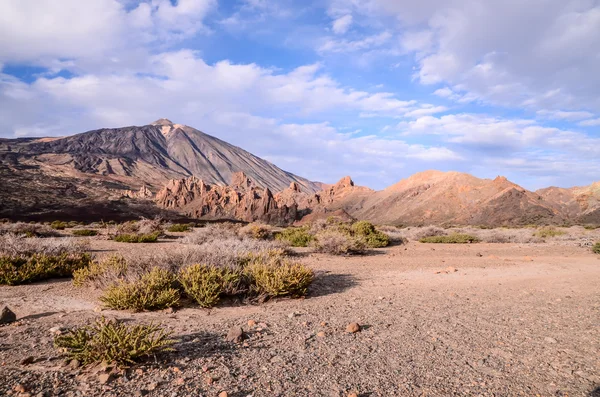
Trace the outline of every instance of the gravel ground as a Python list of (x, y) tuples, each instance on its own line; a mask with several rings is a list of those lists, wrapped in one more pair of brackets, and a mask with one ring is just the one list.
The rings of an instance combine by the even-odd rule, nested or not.
[[(340, 258), (300, 251), (300, 259), (319, 274), (306, 299), (273, 301), (259, 306), (231, 304), (208, 310), (185, 308), (172, 313), (95, 312), (97, 292), (73, 288), (68, 280), (13, 287), (0, 287), (0, 301), (15, 311), (20, 321), (0, 328), (0, 395), (27, 396), (225, 396), (304, 396), (420, 396), (600, 396), (600, 256), (591, 254), (588, 249), (547, 244), (523, 245), (507, 244), (437, 245), (410, 243), (405, 246), (389, 247), (363, 257)], [(102, 315), (134, 322), (156, 322), (170, 329), (179, 340), (175, 352), (121, 372), (95, 368), (69, 368), (52, 345), (51, 328), (86, 324)], [(108, 241), (93, 241), (93, 248), (102, 253), (120, 249), (177, 249), (176, 243), (129, 246)], [(240, 344), (225, 341), (226, 332), (234, 326), (242, 326), (247, 338)], [(351, 334), (344, 331), (350, 322), (359, 322), (362, 331)], [(33, 363), (23, 365), (22, 360), (32, 356)]]

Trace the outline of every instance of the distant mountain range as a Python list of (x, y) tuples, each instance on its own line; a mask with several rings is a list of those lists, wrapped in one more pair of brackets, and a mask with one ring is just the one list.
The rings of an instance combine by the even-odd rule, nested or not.
[(332, 185), (311, 181), (280, 169), (275, 165), (237, 147), (188, 126), (173, 123), (165, 118), (148, 125), (96, 130), (61, 138), (0, 139), (0, 217), (42, 220), (59, 219), (125, 219), (138, 216), (181, 216), (205, 219), (233, 219), (287, 224), (330, 214), (341, 214), (382, 224), (405, 225), (508, 225), (585, 223), (600, 224), (600, 182), (584, 187), (567, 189), (551, 187), (531, 192), (499, 176), (493, 180), (477, 178), (466, 173), (429, 171), (416, 174), (380, 191), (354, 185), (349, 176)]

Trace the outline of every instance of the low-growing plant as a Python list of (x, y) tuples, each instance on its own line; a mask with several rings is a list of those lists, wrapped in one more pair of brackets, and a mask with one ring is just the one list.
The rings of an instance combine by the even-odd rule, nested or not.
[(600, 228), (600, 226), (596, 225), (586, 224), (588, 225), (584, 225), (584, 229), (587, 230), (595, 230)]
[(72, 231), (72, 234), (75, 236), (96, 236), (98, 235), (98, 231), (91, 229), (76, 229)]
[(187, 232), (191, 231), (191, 226), (188, 224), (174, 224), (170, 226), (166, 229), (170, 232)]
[(268, 225), (256, 223), (251, 223), (239, 229), (238, 233), (242, 237), (248, 237), (261, 240), (267, 240), (273, 238), (273, 232), (272, 228)]
[(553, 227), (543, 227), (545, 228), (541, 228), (534, 233), (534, 236), (542, 238), (546, 238), (553, 237), (561, 236), (566, 234), (566, 232), (562, 230), (559, 230)]
[(465, 234), (460, 234), (456, 233), (445, 236), (433, 236), (421, 238), (419, 241), (422, 243), (434, 243), (455, 244), (476, 243), (480, 241), (476, 236)]
[(352, 225), (352, 233), (357, 237), (363, 240), (366, 246), (370, 248), (380, 248), (388, 246), (390, 242), (390, 238), (384, 233), (380, 231), (376, 230), (375, 226), (371, 223), (367, 221), (358, 221)]
[(94, 261), (89, 264), (89, 266), (74, 271), (73, 276), (73, 284), (78, 287), (87, 286), (91, 285), (100, 288), (106, 287), (122, 279), (127, 275), (128, 265), (125, 259), (121, 256), (110, 256), (100, 261)]
[(248, 277), (252, 294), (257, 296), (261, 300), (283, 296), (288, 296), (297, 297), (306, 295), (308, 287), (314, 279), (314, 273), (310, 268), (298, 263), (292, 263), (288, 261), (279, 262), (275, 261), (256, 261), (245, 267), (244, 272)]
[(347, 233), (337, 230), (326, 230), (316, 234), (311, 246), (318, 252), (336, 255), (345, 255), (362, 254), (366, 252), (367, 246), (363, 240), (352, 236)]
[(131, 243), (152, 243), (157, 242), (159, 236), (159, 232), (148, 234), (118, 234), (114, 237), (114, 241), (118, 242)]
[(61, 235), (54, 229), (47, 225), (35, 223), (36, 222), (30, 223), (16, 222), (18, 223), (8, 223), (0, 225), (0, 234), (13, 234), (21, 236), (32, 237), (57, 237)]
[(214, 241), (221, 241), (227, 239), (239, 239), (237, 232), (237, 227), (234, 223), (227, 222), (223, 223), (214, 223), (208, 224), (203, 227), (197, 228), (191, 233), (188, 234), (178, 241), (184, 244), (191, 244), (200, 245)]
[(246, 290), (242, 273), (240, 269), (225, 267), (219, 267), (212, 265), (200, 264), (196, 264), (185, 268), (179, 273), (179, 280), (186, 294), (202, 307), (207, 308), (212, 307), (217, 304), (223, 295), (236, 295)]
[(597, 253), (595, 254), (600, 254), (600, 242), (597, 242), (592, 248), (592, 252)]
[(54, 343), (55, 347), (61, 350), (69, 359), (76, 360), (85, 365), (104, 362), (109, 363), (114, 363), (121, 367), (127, 367), (141, 360), (162, 352), (172, 351), (171, 347), (176, 341), (172, 339), (170, 333), (153, 324), (145, 325), (141, 324), (135, 325), (129, 325), (113, 320), (107, 320), (102, 318), (92, 325), (76, 328), (55, 337)]
[(277, 240), (282, 241), (289, 243), (293, 247), (307, 247), (314, 238), (314, 236), (309, 233), (309, 229), (306, 227), (301, 227), (297, 228), (288, 228), (276, 234), (275, 236)]
[(175, 276), (167, 270), (155, 268), (148, 273), (141, 276), (138, 280), (132, 281), (122, 281), (116, 284), (109, 286), (99, 300), (107, 307), (116, 310), (132, 310), (136, 312), (145, 311), (160, 310), (176, 306), (179, 302), (180, 298), (180, 293), (178, 289), (174, 288), (175, 280)]
[(56, 255), (36, 254), (29, 256), (18, 255), (14, 256), (0, 256), (0, 284), (5, 285), (17, 285), (54, 278), (71, 277), (75, 271), (87, 267), (91, 262), (91, 255), (84, 253), (73, 254), (67, 253), (64, 253)]
[(63, 230), (68, 227), (68, 224), (66, 222), (58, 221), (53, 221), (49, 226), (56, 230)]

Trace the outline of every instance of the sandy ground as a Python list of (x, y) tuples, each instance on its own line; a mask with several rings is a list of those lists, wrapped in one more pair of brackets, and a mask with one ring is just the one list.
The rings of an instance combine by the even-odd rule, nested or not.
[[(14, 287), (0, 287), (0, 301), (12, 308), (22, 321), (0, 328), (0, 395), (19, 395), (11, 390), (19, 383), (33, 396), (121, 396), (138, 395), (161, 396), (216, 396), (224, 390), (230, 396), (346, 396), (351, 392), (364, 396), (600, 396), (600, 257), (581, 247), (504, 244), (434, 245), (413, 243), (377, 250), (370, 256), (341, 258), (299, 251), (299, 260), (314, 268), (319, 275), (306, 299), (273, 301), (259, 306), (239, 305), (219, 307), (209, 311), (189, 307), (170, 313), (95, 312), (97, 292), (76, 289), (66, 280)], [(129, 370), (101, 384), (95, 371), (68, 368), (53, 347), (49, 328), (84, 324), (101, 315), (133, 321), (162, 323), (178, 337), (177, 351), (158, 360)], [(92, 248), (104, 253), (117, 249), (177, 249), (176, 242), (136, 246), (96, 240)], [(245, 344), (236, 345), (225, 341), (227, 331), (237, 324), (247, 332)], [(363, 330), (355, 334), (345, 334), (346, 324), (357, 321)], [(22, 358), (34, 356), (33, 364), (21, 365)], [(250, 328), (247, 320), (255, 320), (258, 325)]]

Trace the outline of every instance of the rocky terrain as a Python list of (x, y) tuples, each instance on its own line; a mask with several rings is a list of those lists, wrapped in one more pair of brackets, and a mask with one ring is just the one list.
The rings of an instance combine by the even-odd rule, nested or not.
[[(318, 273), (306, 299), (284, 299), (260, 305), (225, 306), (207, 310), (186, 307), (174, 312), (133, 313), (98, 309), (97, 297), (91, 291), (74, 288), (68, 279), (13, 287), (0, 286), (0, 301), (17, 313), (17, 322), (0, 327), (0, 395), (13, 396), (227, 396), (231, 397), (294, 396), (336, 397), (359, 396), (525, 396), (596, 397), (600, 391), (600, 327), (600, 297), (597, 286), (600, 264), (598, 256), (577, 245), (531, 244), (493, 244), (431, 245), (414, 242), (377, 250), (371, 256), (335, 257), (298, 249), (299, 259)], [(173, 352), (123, 371), (67, 365), (52, 344), (53, 335), (70, 327), (88, 323), (102, 316), (120, 319), (130, 324), (155, 322), (171, 330), (178, 341)], [(179, 244), (166, 240), (156, 244), (127, 245), (94, 239), (91, 249), (99, 253), (177, 249)], [(245, 339), (238, 343), (226, 339), (231, 328), (243, 328)], [(346, 332), (348, 324), (358, 322), (360, 332)]]
[(552, 187), (532, 192), (501, 177), (493, 179), (481, 179), (465, 173), (432, 171), (421, 172), (380, 191), (358, 186), (348, 176), (331, 185), (309, 181), (285, 171), (241, 149), (187, 126), (161, 119), (147, 126), (97, 130), (62, 138), (0, 140), (0, 217), (28, 220), (78, 219), (87, 216), (86, 220), (123, 219), (130, 215), (179, 217), (183, 216), (201, 219), (232, 219), (244, 221), (261, 221), (276, 224), (303, 223), (302, 218), (308, 216), (313, 219), (335, 213), (380, 224), (401, 225), (447, 225), (510, 226), (534, 224), (600, 224), (600, 182), (588, 186), (567, 189)]

